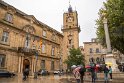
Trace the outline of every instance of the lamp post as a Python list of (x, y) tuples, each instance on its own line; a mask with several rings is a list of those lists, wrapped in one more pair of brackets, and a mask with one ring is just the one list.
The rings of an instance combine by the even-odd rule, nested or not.
[(61, 51), (57, 53), (59, 54), (58, 55), (60, 59), (59, 62), (59, 70), (62, 71), (62, 55)]
[(36, 50), (35, 55), (36, 59), (35, 66), (34, 78), (35, 79), (37, 79), (37, 71), (36, 70), (38, 57), (38, 52)]

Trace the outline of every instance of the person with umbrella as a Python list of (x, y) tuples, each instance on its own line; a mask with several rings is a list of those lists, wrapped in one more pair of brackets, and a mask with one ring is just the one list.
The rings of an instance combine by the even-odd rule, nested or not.
[(78, 67), (75, 65), (74, 65), (71, 67), (73, 71), (73, 74), (77, 82), (78, 83), (82, 82), (80, 80), (80, 75), (79, 71), (80, 67)]

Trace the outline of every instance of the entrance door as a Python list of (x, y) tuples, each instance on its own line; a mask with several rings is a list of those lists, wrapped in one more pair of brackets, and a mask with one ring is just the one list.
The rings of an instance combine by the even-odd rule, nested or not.
[(25, 68), (31, 69), (30, 68), (30, 61), (28, 59), (24, 59), (23, 62), (23, 70), (25, 70)]

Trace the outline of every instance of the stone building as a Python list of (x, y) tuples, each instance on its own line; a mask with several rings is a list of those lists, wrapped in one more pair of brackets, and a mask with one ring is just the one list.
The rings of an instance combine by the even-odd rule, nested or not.
[(79, 37), (80, 27), (78, 26), (78, 22), (77, 11), (73, 11), (70, 5), (69, 9), (68, 7), (68, 12), (65, 12), (63, 15), (63, 25), (62, 30), (63, 34), (36, 19), (33, 15), (29, 15), (23, 12), (12, 6), (1, 0), (0, 1), (0, 69), (5, 69), (15, 73), (22, 73), (25, 68), (29, 68), (31, 71), (30, 70), (30, 75), (31, 75), (35, 74), (33, 73), (41, 69), (45, 69), (50, 72), (53, 72), (54, 70), (63, 69), (65, 70), (68, 67), (63, 63), (66, 58), (67, 60), (67, 56), (70, 48), (74, 47), (77, 48), (79, 47)]
[(84, 54), (86, 62), (85, 64), (89, 64), (93, 62), (100, 64), (98, 63), (104, 63), (105, 62), (104, 59), (104, 55), (105, 55), (107, 51), (106, 48), (105, 48), (100, 44), (96, 38), (94, 38), (90, 41), (92, 42), (84, 42)]
[(32, 76), (34, 72), (39, 70), (42, 69), (46, 69), (50, 72), (52, 72), (56, 69), (59, 69), (60, 65), (60, 54), (59, 56), (60, 49), (62, 49), (61, 45), (62, 43), (63, 36), (61, 33), (47, 25), (39, 21), (32, 15), (25, 14), (25, 13), (8, 4), (3, 1), (0, 0), (0, 68), (2, 69), (6, 69), (13, 72), (18, 73), (22, 73), (23, 71), (26, 67), (30, 69), (30, 73)]

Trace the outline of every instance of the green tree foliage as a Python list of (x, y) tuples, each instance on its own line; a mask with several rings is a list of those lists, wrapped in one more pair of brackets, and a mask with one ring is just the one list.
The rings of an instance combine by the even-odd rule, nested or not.
[[(96, 20), (96, 24), (98, 28), (97, 29), (97, 37), (99, 38), (102, 45), (106, 46), (105, 39), (105, 35), (103, 22), (103, 18), (106, 17), (108, 22), (108, 27), (110, 36), (111, 44), (112, 48), (119, 50), (120, 52), (124, 54), (124, 0), (106, 0), (108, 1), (104, 3), (104, 8), (102, 8), (100, 9), (98, 14), (99, 16), (100, 17)], [(105, 13), (104, 17), (103, 14), (103, 13)]]
[(70, 48), (69, 54), (70, 54), (67, 59), (66, 61), (65, 59), (65, 63), (68, 65), (69, 69), (72, 65), (84, 65), (84, 60), (85, 62), (84, 56), (81, 52), (79, 48), (78, 49), (72, 48), (71, 50)]

